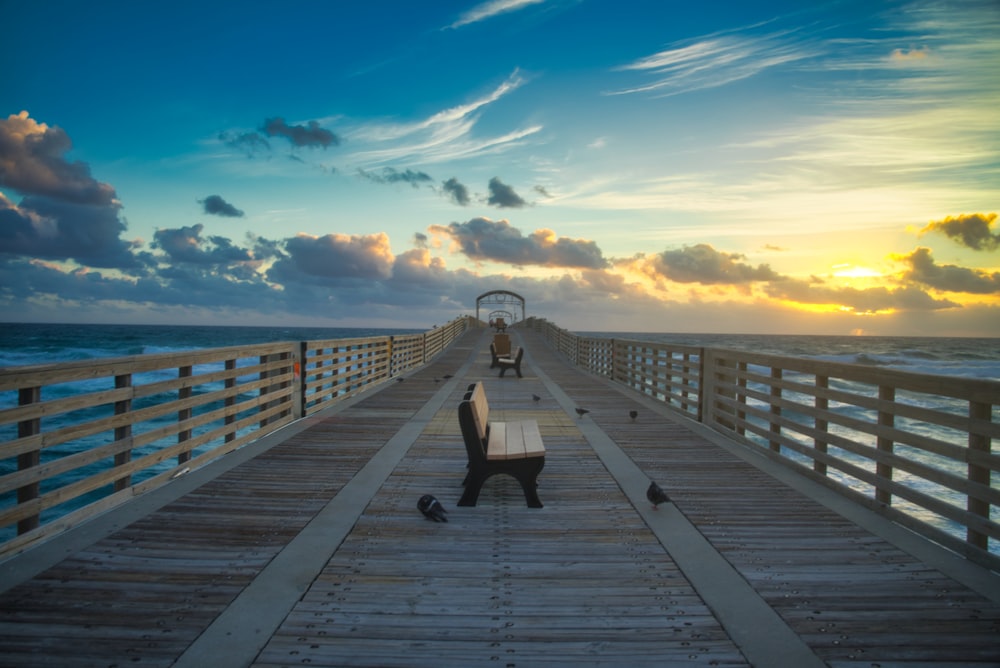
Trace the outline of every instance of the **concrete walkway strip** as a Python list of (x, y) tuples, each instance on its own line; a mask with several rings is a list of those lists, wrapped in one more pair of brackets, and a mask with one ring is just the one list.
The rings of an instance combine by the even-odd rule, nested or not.
[[(207, 666), (231, 666), (250, 665), (344, 540), (376, 493), (450, 396), (457, 379), (453, 379), (442, 386), (437, 392), (373, 457), (267, 566), (253, 581), (174, 663), (174, 668), (203, 668)], [(458, 379), (465, 375), (475, 357), (476, 349), (456, 375)]]
[[(751, 664), (771, 668), (795, 668), (822, 667), (826, 665), (671, 502), (654, 512), (644, 496), (650, 479), (600, 427), (590, 420), (577, 420), (578, 427), (608, 470), (685, 576)], [(538, 366), (526, 361), (561, 407), (573, 417), (576, 404)]]

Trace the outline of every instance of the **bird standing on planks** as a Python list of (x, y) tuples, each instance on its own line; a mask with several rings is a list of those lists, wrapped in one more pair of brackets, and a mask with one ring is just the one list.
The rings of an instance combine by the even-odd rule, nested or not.
[(590, 412), (588, 409), (577, 407), (575, 410), (579, 417), (583, 417), (585, 415)]
[(433, 496), (428, 494), (421, 497), (418, 502), (417, 507), (425, 517), (436, 522), (449, 522), (446, 516), (447, 512), (438, 500)]
[(657, 510), (659, 504), (668, 502), (670, 500), (668, 496), (664, 491), (656, 482), (651, 481), (646, 493), (646, 497), (653, 505), (653, 509)]
[(629, 412), (629, 416), (633, 422), (637, 418), (638, 414), (639, 413), (635, 410), (630, 410)]

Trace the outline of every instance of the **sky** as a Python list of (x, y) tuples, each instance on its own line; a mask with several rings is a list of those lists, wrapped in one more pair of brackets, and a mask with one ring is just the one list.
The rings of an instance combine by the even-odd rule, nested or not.
[(516, 0), (191, 2), (0, 0), (0, 321), (428, 328), (474, 312), (477, 295), (509, 289), (525, 298), (525, 312), (574, 331), (977, 336), (1000, 336), (1000, 1), (995, 0), (835, 1)]

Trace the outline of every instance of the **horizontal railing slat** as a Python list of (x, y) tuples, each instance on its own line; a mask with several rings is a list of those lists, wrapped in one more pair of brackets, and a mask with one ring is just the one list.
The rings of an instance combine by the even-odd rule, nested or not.
[[(991, 517), (1000, 514), (1000, 492), (994, 482), (1000, 469), (1000, 454), (993, 451), (993, 441), (1000, 438), (1000, 381), (913, 373), (895, 369), (747, 351), (705, 348), (658, 342), (576, 336), (538, 317), (525, 321), (559, 352), (591, 373), (607, 376), (631, 390), (649, 395), (772, 458), (798, 467), (850, 497), (967, 556), (997, 569), (1000, 565), (997, 524)], [(913, 485), (936, 486), (959, 497), (966, 508), (919, 489)], [(910, 516), (888, 505), (895, 496), (923, 512)], [(827, 451), (836, 448), (866, 464), (850, 462)], [(850, 486), (852, 479), (870, 489), (867, 499)], [(960, 538), (952, 526), (967, 530)]]
[[(467, 315), (426, 333), (295, 342), (277, 342), (0, 369), (0, 429), (4, 430), (0, 448), (0, 493), (5, 496), (0, 512), (0, 529), (8, 537), (14, 522), (20, 535), (0, 540), (0, 556), (49, 536), (138, 494), (168, 483), (182, 471), (196, 468), (302, 417), (423, 364), (469, 328), (481, 325)], [(103, 495), (76, 508), (84, 495)], [(41, 514), (55, 509), (60, 513), (52, 518)], [(112, 484), (120, 489), (104, 493)]]

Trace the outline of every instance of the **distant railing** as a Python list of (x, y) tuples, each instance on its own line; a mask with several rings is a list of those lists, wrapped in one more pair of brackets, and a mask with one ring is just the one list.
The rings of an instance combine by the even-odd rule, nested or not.
[(1000, 524), (995, 520), (1000, 504), (1000, 456), (992, 451), (992, 440), (1000, 438), (1000, 382), (921, 374), (849, 364), (720, 349), (574, 335), (544, 320), (530, 317), (523, 322), (579, 366), (656, 399), (694, 419), (804, 473), (905, 526), (965, 556), (995, 569), (1000, 568)]
[(69, 528), (132, 497), (144, 493), (267, 434), (431, 360), (466, 330), (479, 325), (470, 317), (462, 317), (425, 333), (365, 338), (273, 343), (0, 369), (0, 557)]

